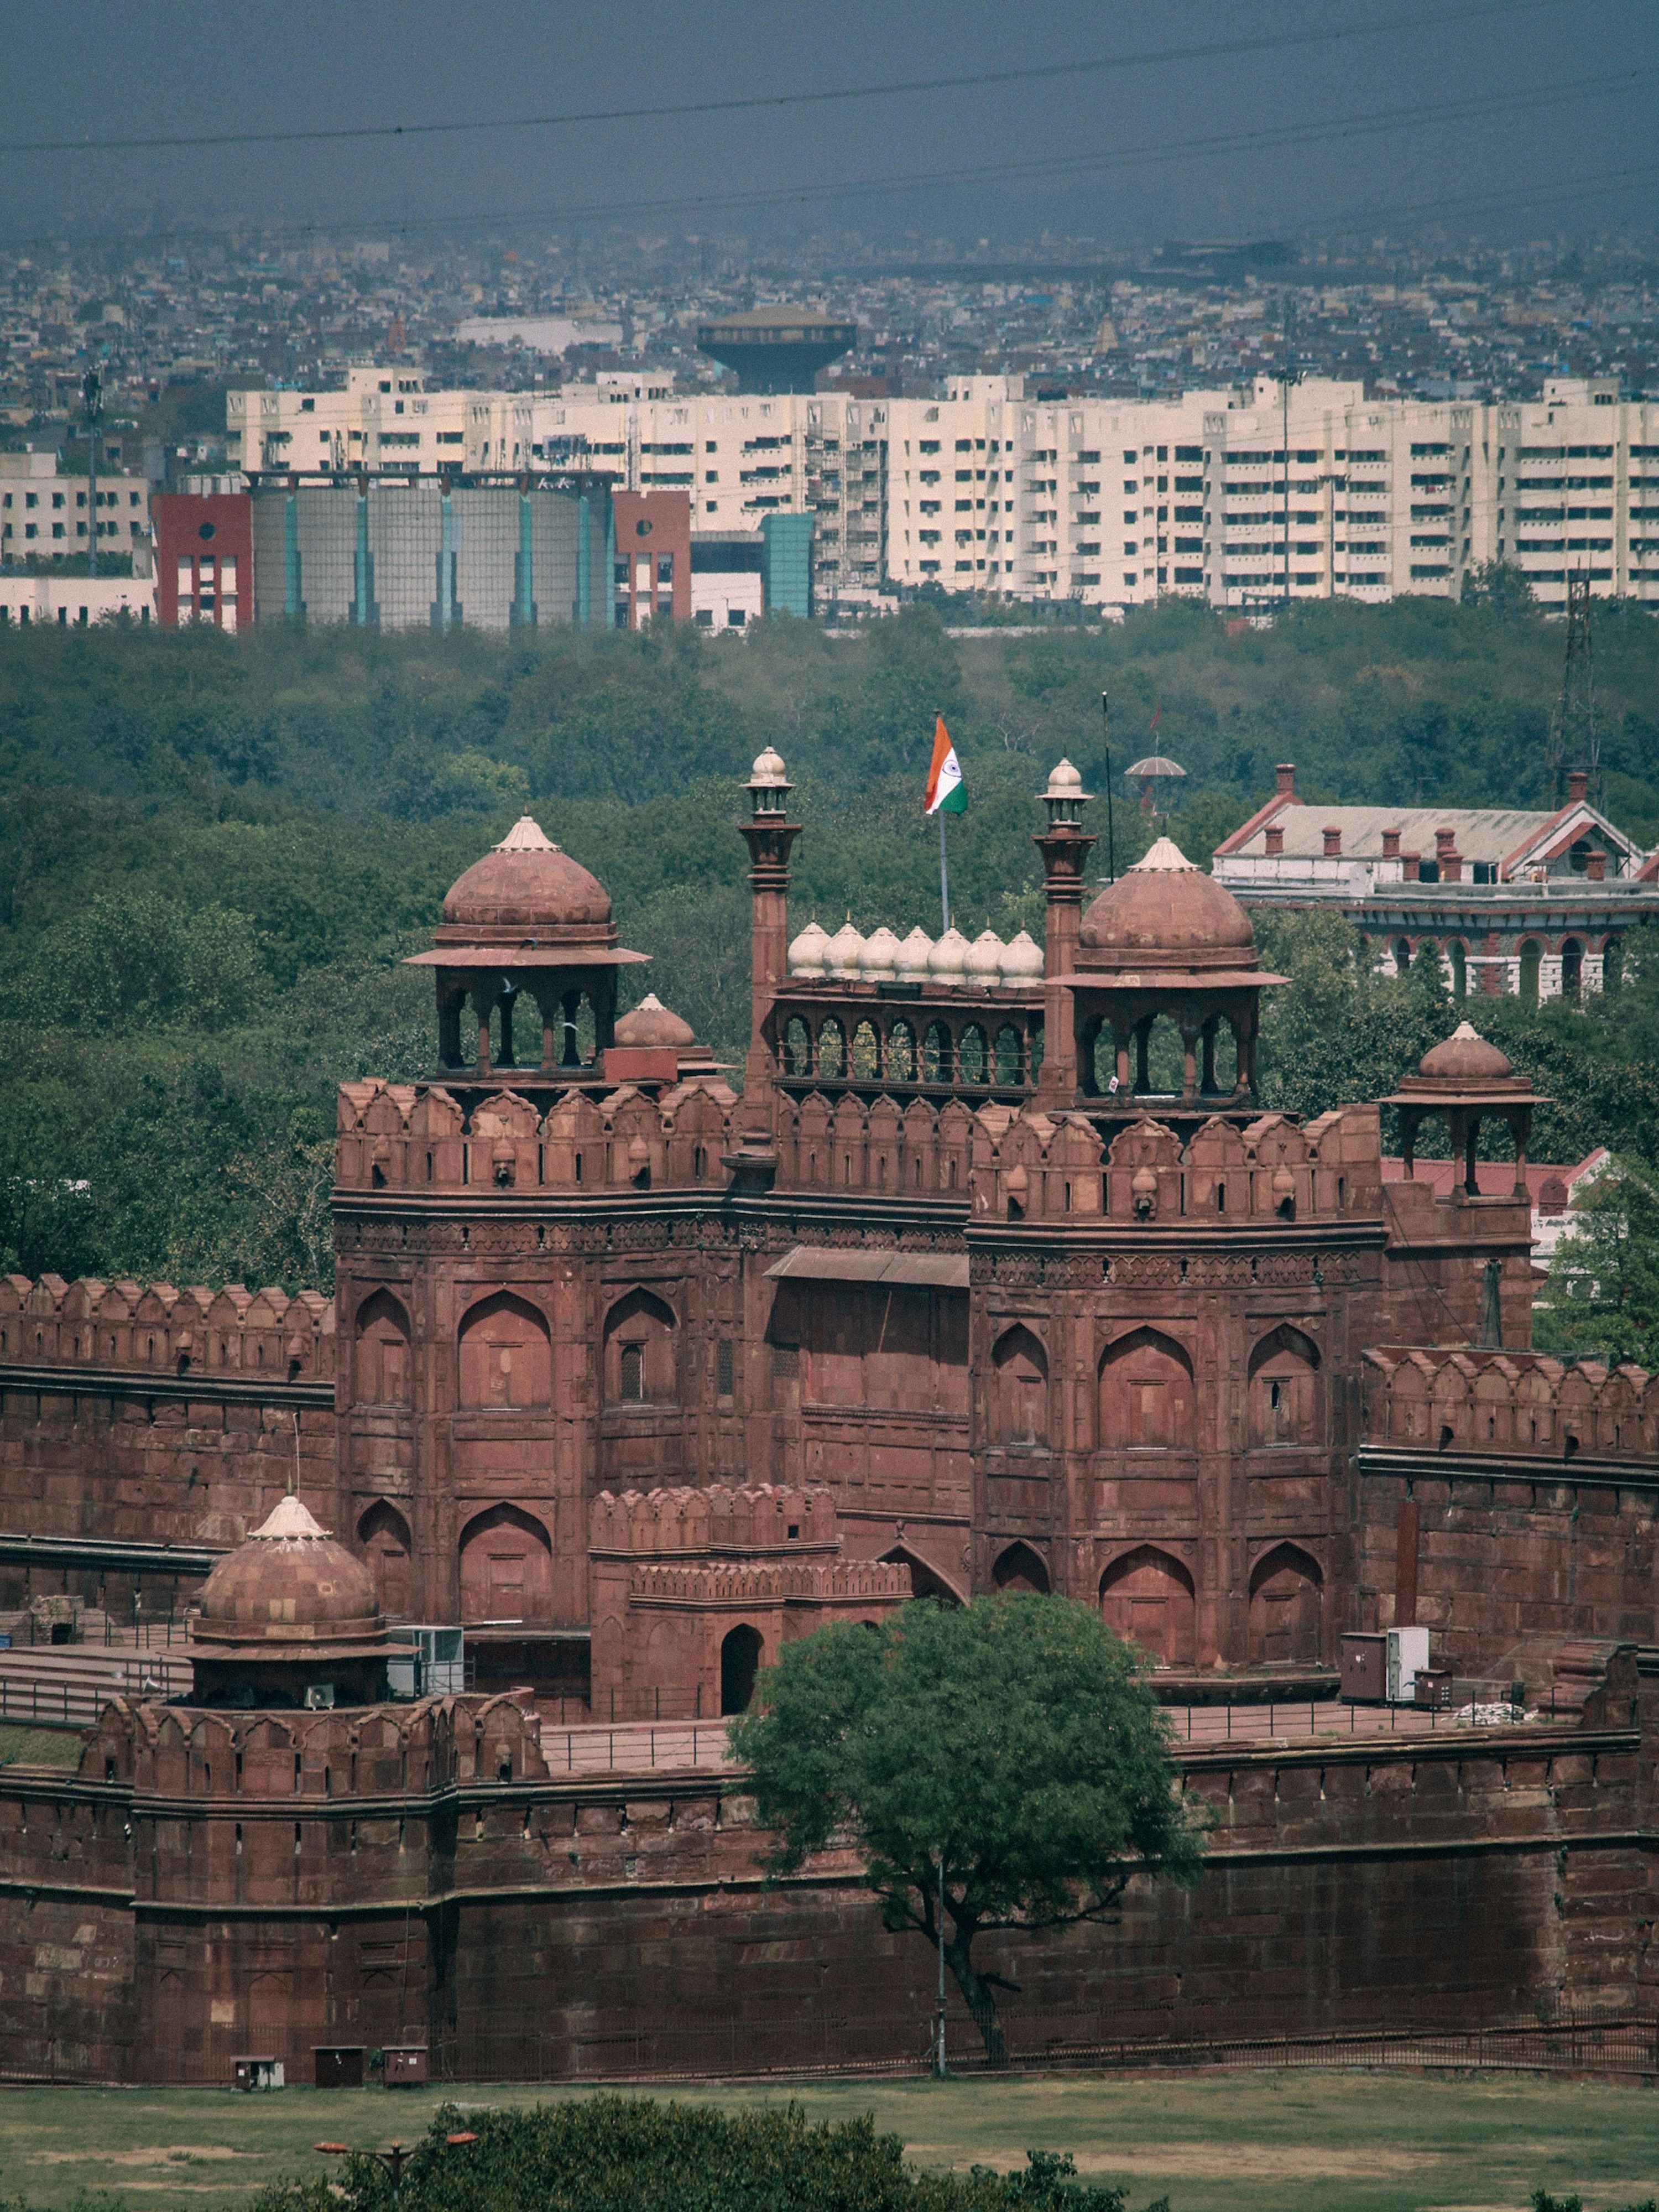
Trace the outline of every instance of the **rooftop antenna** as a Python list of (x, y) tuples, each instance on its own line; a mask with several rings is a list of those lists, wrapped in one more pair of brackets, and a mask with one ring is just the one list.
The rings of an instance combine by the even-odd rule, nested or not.
[(1567, 575), (1566, 634), (1562, 691), (1550, 732), (1548, 763), (1553, 805), (1562, 803), (1561, 781), (1564, 769), (1583, 769), (1588, 777), (1586, 789), (1593, 805), (1603, 805), (1599, 763), (1599, 738), (1595, 724), (1593, 683), (1593, 651), (1590, 616), (1590, 579), (1585, 571)]

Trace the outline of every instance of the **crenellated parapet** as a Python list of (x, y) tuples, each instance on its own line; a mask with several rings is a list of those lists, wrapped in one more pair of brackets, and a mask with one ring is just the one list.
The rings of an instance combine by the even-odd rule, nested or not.
[(341, 1085), (338, 1096), (336, 1188), (343, 1191), (388, 1189), (411, 1194), (548, 1189), (579, 1196), (669, 1187), (726, 1187), (721, 1156), (736, 1142), (736, 1096), (722, 1081), (711, 1078), (682, 1081), (656, 1096), (630, 1084), (599, 1095), (578, 1088), (562, 1091), (545, 1110), (511, 1088), (491, 1092), (468, 1104), (443, 1085), (399, 1085), (373, 1079)]
[(1531, 1352), (1382, 1347), (1366, 1351), (1362, 1364), (1363, 1443), (1394, 1450), (1532, 1460), (1557, 1468), (1578, 1457), (1659, 1473), (1659, 1378), (1631, 1364), (1611, 1368), (1583, 1359), (1568, 1364)]
[(292, 1297), (276, 1285), (253, 1291), (237, 1284), (222, 1289), (84, 1279), (70, 1283), (50, 1273), (33, 1280), (19, 1274), (0, 1278), (0, 1364), (46, 1364), (149, 1370), (174, 1377), (204, 1373), (261, 1382), (332, 1381), (335, 1370), (335, 1310), (332, 1300), (311, 1289)]
[(969, 1186), (975, 1219), (1073, 1218), (1091, 1216), (1124, 1224), (1200, 1219), (1219, 1224), (1254, 1224), (1337, 1217), (1376, 1218), (1382, 1209), (1377, 1113), (1365, 1105), (1336, 1109), (1304, 1127), (1281, 1114), (1263, 1115), (1245, 1125), (1218, 1115), (1206, 1120), (1183, 1144), (1176, 1131), (1149, 1115), (1105, 1135), (1085, 1113), (1013, 1112), (993, 1105), (974, 1116)]
[(816, 1559), (788, 1563), (717, 1562), (635, 1566), (629, 1578), (629, 1598), (633, 1605), (702, 1607), (741, 1613), (796, 1607), (812, 1607), (831, 1616), (840, 1608), (890, 1607), (906, 1602), (911, 1595), (910, 1571), (904, 1564)]
[(130, 1784), (146, 1796), (191, 1801), (216, 1797), (312, 1800), (421, 1796), (466, 1783), (545, 1777), (535, 1711), (506, 1694), (489, 1697), (453, 1697), (337, 1711), (236, 1711), (118, 1699), (105, 1708), (89, 1738), (80, 1771), (89, 1778)]
[(832, 1492), (769, 1485), (734, 1487), (718, 1485), (705, 1488), (665, 1487), (646, 1492), (600, 1492), (591, 1508), (589, 1549), (592, 1556), (675, 1556), (784, 1552), (838, 1546), (836, 1500)]

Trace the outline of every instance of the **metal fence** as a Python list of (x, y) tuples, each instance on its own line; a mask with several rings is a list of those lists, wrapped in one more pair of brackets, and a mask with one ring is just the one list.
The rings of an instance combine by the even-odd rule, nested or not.
[[(1075, 2071), (1114, 2074), (1212, 2069), (1281, 2070), (1523, 2071), (1653, 2083), (1659, 2080), (1659, 2017), (1525, 2019), (1473, 2025), (1426, 2021), (1236, 2035), (1222, 2032), (1115, 2034), (1103, 2014), (1006, 2015), (1000, 2022), (1007, 2056), (994, 2069), (973, 2022), (954, 2005), (947, 2021), (947, 2058), (952, 2073)], [(501, 2082), (544, 2083), (924, 2075), (932, 2067), (933, 2021), (930, 2014), (790, 2016), (763, 2023), (711, 2020), (684, 2027), (434, 2030), (429, 2037), (432, 2079), (447, 2084)], [(290, 2085), (312, 2081), (316, 2060), (311, 2041), (286, 2028), (202, 2028), (191, 2033), (174, 2024), (131, 2053), (125, 2079), (157, 2085), (228, 2085), (235, 2058), (252, 2053), (279, 2059)], [(0, 2052), (0, 2083), (109, 2081), (106, 2055), (66, 2039), (12, 2038)], [(423, 2031), (387, 2030), (364, 2041), (421, 2042)]]
[[(1525, 2021), (1474, 2027), (1417, 2025), (1240, 2036), (1115, 2036), (1099, 2014), (1002, 2020), (1006, 2057), (992, 2063), (971, 2021), (955, 2015), (947, 2024), (947, 2056), (951, 2071), (1277, 2069), (1522, 2070), (1651, 2081), (1659, 2076), (1659, 2019)], [(683, 2029), (660, 2027), (564, 2035), (485, 2030), (433, 2035), (432, 2076), (445, 2081), (638, 2081), (733, 2077), (926, 2073), (933, 2063), (932, 2017), (860, 2020), (828, 2016), (769, 2024), (709, 2021)]]

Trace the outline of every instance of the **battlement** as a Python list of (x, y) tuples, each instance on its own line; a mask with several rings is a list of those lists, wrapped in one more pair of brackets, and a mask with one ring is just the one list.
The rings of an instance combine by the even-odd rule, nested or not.
[(105, 1708), (80, 1767), (84, 1778), (134, 1784), (151, 1792), (188, 1797), (232, 1796), (318, 1800), (424, 1794), (451, 1785), (546, 1776), (536, 1716), (508, 1695), (434, 1698), (393, 1708), (384, 1705), (326, 1711), (230, 1711), (118, 1699)]
[(21, 1274), (0, 1278), (0, 1363), (147, 1370), (174, 1376), (205, 1372), (258, 1381), (332, 1381), (335, 1374), (335, 1310), (332, 1300), (310, 1289), (292, 1298), (275, 1285), (253, 1291), (239, 1284), (222, 1289), (82, 1279), (71, 1284), (50, 1273), (33, 1280)]
[(838, 1546), (836, 1500), (830, 1491), (762, 1485), (745, 1487), (663, 1487), (647, 1492), (599, 1492), (589, 1515), (591, 1554), (687, 1554), (720, 1552), (764, 1552), (792, 1547)]
[(531, 1101), (510, 1089), (495, 1091), (467, 1108), (444, 1086), (393, 1085), (374, 1079), (341, 1085), (338, 1097), (336, 1188), (343, 1190), (389, 1188), (403, 1192), (555, 1188), (575, 1195), (690, 1185), (724, 1189), (726, 1179), (720, 1156), (736, 1142), (736, 1095), (718, 1080), (698, 1079), (678, 1084), (655, 1099), (630, 1084), (596, 1097), (582, 1090), (562, 1091), (544, 1115)]
[(1587, 1360), (1566, 1364), (1541, 1353), (1516, 1351), (1442, 1351), (1380, 1346), (1364, 1352), (1362, 1365), (1363, 1443), (1416, 1450), (1535, 1459), (1556, 1468), (1578, 1456), (1659, 1471), (1659, 1377), (1629, 1364), (1611, 1369)]
[(629, 1583), (630, 1604), (702, 1607), (746, 1613), (793, 1605), (820, 1608), (890, 1607), (907, 1602), (911, 1595), (910, 1572), (905, 1565), (833, 1560), (769, 1564), (727, 1562), (635, 1566)]

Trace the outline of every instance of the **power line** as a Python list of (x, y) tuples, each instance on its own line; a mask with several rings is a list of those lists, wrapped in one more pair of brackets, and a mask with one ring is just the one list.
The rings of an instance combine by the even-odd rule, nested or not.
[[(382, 225), (400, 235), (517, 223), (563, 222), (719, 208), (739, 210), (969, 184), (1045, 180), (1224, 152), (1290, 149), (1503, 113), (1520, 112), (1639, 88), (1659, 76), (1657, 64), (1500, 94), (1397, 108), (1322, 123), (1274, 125), (1181, 141), (1158, 140), (1100, 152), (940, 170), (925, 170), (744, 191), (678, 194), (628, 201), (579, 203), (550, 209), (519, 209), (417, 219), (386, 219)], [(77, 240), (60, 232), (27, 243), (138, 243), (145, 240), (185, 241), (252, 233), (266, 239), (314, 235), (335, 227), (316, 221), (285, 226), (247, 222), (210, 228), (160, 229)], [(1510, 195), (1459, 195), (1443, 204), (1492, 204)], [(1522, 196), (1548, 195), (1550, 187), (1518, 187)], [(1617, 173), (1626, 178), (1650, 173), (1642, 169)], [(1340, 234), (1322, 226), (1317, 235)]]
[(1323, 30), (1262, 35), (993, 72), (965, 73), (860, 87), (621, 108), (568, 111), (506, 118), (258, 131), (0, 141), (0, 155), (177, 150), (230, 146), (337, 143), (501, 132), (788, 109), (1073, 77), (1316, 46), (1422, 27), (1441, 28), (1563, 4), (1561, 0), (1480, 0), (1480, 3), (1449, 14), (1442, 9)]

